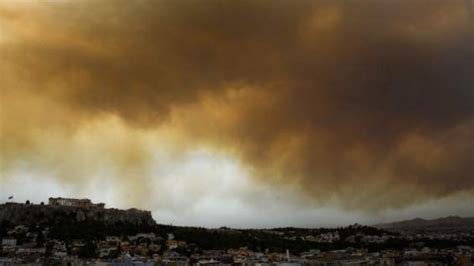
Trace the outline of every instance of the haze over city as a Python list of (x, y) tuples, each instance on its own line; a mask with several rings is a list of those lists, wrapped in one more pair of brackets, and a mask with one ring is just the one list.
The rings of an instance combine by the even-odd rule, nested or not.
[(137, 208), (150, 210), (158, 223), (212, 227), (226, 226), (244, 228), (291, 226), (309, 227), (345, 225), (355, 223), (370, 224), (421, 217), (432, 218), (449, 215), (474, 216), (474, 13), (472, 0), (348, 1), (249, 1), (101, 0), (23, 1), (5, 0), (0, 3), (0, 201), (45, 201), (52, 196), (87, 198), (118, 208)]

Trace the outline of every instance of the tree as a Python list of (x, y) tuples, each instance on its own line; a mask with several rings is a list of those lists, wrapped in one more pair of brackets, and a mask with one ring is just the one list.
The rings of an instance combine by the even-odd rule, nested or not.
[(36, 243), (37, 247), (41, 247), (44, 246), (45, 242), (45, 238), (41, 230), (39, 230), (37, 234), (36, 241)]
[(30, 205), (30, 201), (28, 200), (26, 200), (25, 204), (28, 205)]
[(96, 252), (96, 245), (91, 241), (87, 241), (85, 245), (79, 249), (78, 256), (82, 258), (95, 258), (97, 257)]

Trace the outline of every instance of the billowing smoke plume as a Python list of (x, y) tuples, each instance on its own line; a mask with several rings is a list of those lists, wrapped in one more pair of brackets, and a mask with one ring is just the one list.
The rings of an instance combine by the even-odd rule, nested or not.
[(2, 180), (17, 167), (54, 174), (63, 181), (82, 185), (95, 176), (112, 176), (118, 189), (135, 190), (137, 195), (153, 195), (144, 179), (148, 174), (157, 149), (174, 154), (199, 146), (241, 160), (256, 181), (277, 186), (292, 186), (304, 192), (302, 196), (319, 203), (332, 202), (345, 207), (364, 209), (399, 207), (424, 199), (441, 197), (460, 192), (472, 193), (474, 186), (473, 166), (474, 144), (474, 67), (473, 30), (465, 0), (359, 1), (137, 1), (88, 1), (84, 0), (33, 4), (5, 0), (0, 7), (0, 43)]

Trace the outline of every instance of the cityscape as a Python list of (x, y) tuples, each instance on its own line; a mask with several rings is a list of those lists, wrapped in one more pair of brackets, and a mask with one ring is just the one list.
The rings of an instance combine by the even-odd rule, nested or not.
[(378, 265), (403, 266), (474, 266), (474, 0), (0, 0), (0, 266), (123, 266), (144, 265), (347, 266)]
[(434, 221), (418, 219), (398, 223), (369, 226), (355, 224), (343, 227), (310, 229), (298, 228), (252, 229), (235, 229), (224, 227), (213, 229), (194, 227), (178, 227), (156, 223), (149, 212), (134, 209), (128, 210), (106, 209), (104, 203), (96, 204), (87, 199), (50, 198), (47, 204), (22, 203), (8, 202), (0, 206), (1, 238), (0, 265), (266, 265), (472, 265), (474, 254), (474, 218), (446, 217)]

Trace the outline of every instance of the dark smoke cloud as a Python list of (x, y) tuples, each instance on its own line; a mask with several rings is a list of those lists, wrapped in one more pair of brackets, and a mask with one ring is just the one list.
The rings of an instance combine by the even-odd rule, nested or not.
[[(434, 0), (388, 1), (363, 0), (358, 1), (130, 1), (79, 1), (20, 6), (13, 4), (1, 7), (0, 18), (6, 26), (4, 41), (0, 42), (4, 83), (1, 94), (7, 99), (2, 116), (4, 156), (8, 162), (14, 160), (20, 150), (31, 150), (32, 129), (42, 127), (51, 132), (66, 128), (72, 132), (97, 114), (110, 113), (118, 115), (132, 128), (153, 130), (165, 124), (175, 128), (184, 135), (182, 146), (200, 143), (236, 156), (255, 170), (254, 178), (260, 181), (299, 187), (310, 198), (322, 202), (333, 201), (350, 208), (372, 208), (399, 207), (423, 199), (474, 190), (473, 148), (474, 112), (473, 107), (474, 67), (473, 30), (465, 0), (439, 1)], [(141, 166), (148, 154), (136, 155)], [(30, 107), (14, 103), (23, 99)]]

